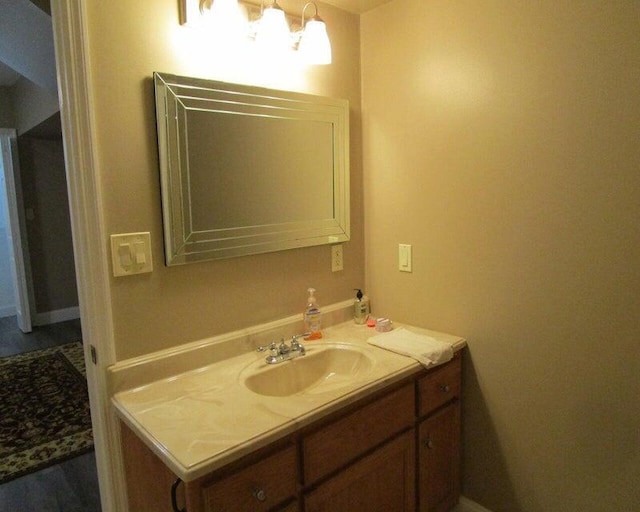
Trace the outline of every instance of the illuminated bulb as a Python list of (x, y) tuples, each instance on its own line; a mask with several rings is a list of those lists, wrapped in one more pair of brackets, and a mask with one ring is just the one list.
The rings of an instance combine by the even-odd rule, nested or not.
[(305, 63), (310, 64), (319, 64), (321, 65), (330, 64), (332, 60), (331, 50), (331, 46), (324, 21), (316, 16), (306, 23), (299, 43), (298, 50), (300, 56)]
[(246, 36), (246, 31), (247, 21), (243, 15), (238, 4), (237, 0), (214, 0), (210, 12), (210, 16), (212, 28), (216, 36), (226, 40), (239, 39)]
[(279, 51), (288, 49), (291, 45), (291, 38), (289, 28), (286, 20), (284, 11), (274, 2), (272, 6), (265, 8), (259, 23), (256, 35), (256, 42), (259, 46), (261, 50), (274, 50)]

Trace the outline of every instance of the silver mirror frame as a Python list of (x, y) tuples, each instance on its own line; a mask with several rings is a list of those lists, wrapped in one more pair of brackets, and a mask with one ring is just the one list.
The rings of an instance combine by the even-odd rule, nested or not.
[[(235, 257), (326, 244), (338, 243), (350, 240), (349, 106), (346, 100), (180, 76), (164, 73), (154, 73), (154, 79), (164, 234), (165, 259), (168, 266), (200, 261)], [(188, 112), (196, 110), (200, 117), (204, 111), (213, 115), (242, 114), (242, 118), (263, 117), (268, 112), (268, 118), (306, 120), (330, 124), (328, 131), (332, 140), (327, 142), (333, 154), (328, 157), (334, 167), (326, 170), (333, 182), (333, 205), (325, 205), (324, 211), (334, 212), (327, 217), (307, 219), (283, 219), (277, 222), (263, 222), (258, 217), (241, 226), (198, 226), (194, 227), (191, 197), (188, 147)], [(298, 180), (305, 180), (302, 167), (292, 174)], [(286, 201), (286, 197), (272, 199)], [(308, 159), (313, 159), (314, 154), (308, 154)]]

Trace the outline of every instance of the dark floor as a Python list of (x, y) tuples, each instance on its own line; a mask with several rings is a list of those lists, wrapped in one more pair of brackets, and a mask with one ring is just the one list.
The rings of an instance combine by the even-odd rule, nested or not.
[[(0, 512), (100, 512), (101, 508), (94, 453), (91, 452), (0, 485)], [(26, 334), (22, 333), (17, 326), (15, 317), (0, 318), (0, 357), (51, 347), (82, 339), (79, 319), (34, 328), (33, 332)]]
[(42, 326), (34, 326), (32, 333), (22, 333), (18, 327), (15, 315), (8, 317), (0, 318), (0, 357), (8, 356), (45, 348), (81, 340), (82, 336), (80, 320), (73, 320)]

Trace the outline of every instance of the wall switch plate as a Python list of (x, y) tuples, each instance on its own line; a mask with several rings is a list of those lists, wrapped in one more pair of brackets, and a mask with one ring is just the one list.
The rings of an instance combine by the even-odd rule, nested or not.
[(399, 244), (399, 270), (403, 272), (412, 272), (412, 246), (408, 244)]
[(141, 232), (139, 233), (115, 234), (110, 236), (113, 271), (114, 277), (150, 272), (153, 270), (150, 240), (150, 232)]
[(331, 250), (331, 254), (332, 272), (341, 271), (343, 270), (343, 248), (342, 244), (335, 244), (337, 245), (332, 245)]

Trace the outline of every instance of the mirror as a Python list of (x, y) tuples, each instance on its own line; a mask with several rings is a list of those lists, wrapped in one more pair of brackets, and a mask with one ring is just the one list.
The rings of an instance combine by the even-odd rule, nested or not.
[(179, 76), (154, 72), (154, 77), (166, 263), (173, 265), (348, 241), (350, 236), (349, 197), (349, 107), (345, 100)]

